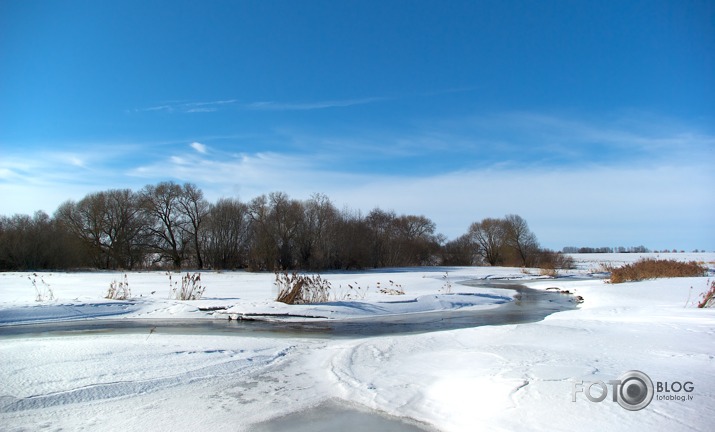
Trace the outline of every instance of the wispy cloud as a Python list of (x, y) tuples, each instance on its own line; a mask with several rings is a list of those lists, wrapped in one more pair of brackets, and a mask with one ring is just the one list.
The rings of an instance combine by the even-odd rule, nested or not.
[(387, 96), (357, 98), (315, 101), (292, 102), (278, 101), (262, 101), (245, 104), (244, 108), (256, 110), (289, 111), (315, 110), (355, 106), (387, 101), (429, 97), (453, 94), (466, 93), (474, 92), (480, 88), (476, 86), (468, 86), (464, 87), (445, 88), (427, 92)]
[(320, 101), (304, 102), (280, 102), (274, 101), (254, 102), (245, 105), (245, 108), (254, 110), (277, 111), (295, 111), (318, 110), (332, 108), (337, 108), (368, 104), (388, 100), (390, 98), (382, 97), (370, 97), (366, 98)]
[(295, 102), (267, 101), (261, 101), (242, 103), (235, 99), (231, 99), (201, 102), (171, 102), (143, 108), (138, 108), (131, 111), (137, 112), (155, 112), (178, 113), (201, 113), (216, 112), (223, 108), (233, 105), (245, 110), (258, 111), (299, 111), (320, 110), (334, 108), (340, 108), (368, 104), (391, 99), (384, 97), (368, 97), (364, 98), (317, 101)]
[(206, 154), (208, 149), (207, 150), (207, 146), (201, 143), (197, 142), (192, 142), (189, 146), (199, 153), (204, 154)]
[(239, 187), (244, 191), (250, 191), (257, 194), (283, 189), (289, 186), (308, 187), (311, 180), (321, 177), (320, 167), (315, 165), (308, 156), (284, 154), (271, 152), (243, 153), (233, 154), (224, 152), (216, 155), (175, 154), (140, 165), (128, 171), (129, 176), (145, 179), (150, 182), (156, 179), (172, 179), (195, 182), (206, 185), (212, 189), (224, 189), (227, 184), (232, 188)]
[(418, 94), (389, 97), (385, 96), (311, 101), (260, 101), (240, 103), (237, 99), (230, 99), (200, 102), (180, 101), (172, 101), (143, 108), (137, 108), (131, 111), (138, 112), (150, 112), (187, 113), (196, 113), (215, 112), (226, 106), (234, 105), (246, 110), (265, 111), (298, 111), (321, 110), (335, 108), (341, 108), (368, 104), (398, 99), (414, 97), (427, 97), (458, 93), (474, 92), (479, 87), (459, 87), (437, 90)]
[(294, 102), (266, 101), (251, 102), (238, 105), (238, 101), (234, 99), (219, 100), (206, 102), (170, 102), (143, 108), (137, 108), (131, 111), (138, 112), (159, 112), (189, 114), (190, 113), (205, 113), (218, 111), (222, 108), (231, 105), (237, 105), (246, 110), (255, 111), (303, 111), (320, 110), (334, 108), (342, 108), (359, 105), (363, 105), (391, 99), (384, 97), (368, 97), (366, 98), (330, 100), (322, 101)]
[(668, 119), (637, 113), (625, 113), (597, 118), (580, 118), (576, 116), (531, 112), (505, 112), (431, 121), (414, 126), (414, 142), (444, 154), (458, 154), (462, 160), (481, 161), (488, 164), (506, 162), (523, 165), (536, 165), (544, 167), (595, 164), (609, 166), (627, 164), (685, 161), (712, 158), (715, 145), (715, 136), (706, 128), (681, 124)]
[(222, 108), (236, 103), (238, 101), (234, 99), (228, 99), (226, 100), (222, 100), (199, 102), (170, 102), (149, 107), (133, 109), (134, 112), (156, 112), (179, 113), (198, 113), (215, 112)]
[(637, 116), (621, 116), (604, 119), (587, 119), (564, 115), (521, 112), (509, 112), (458, 118), (416, 121), (401, 129), (371, 128), (349, 125), (327, 130), (317, 130), (296, 126), (280, 129), (281, 138), (300, 151), (313, 153), (314, 157), (329, 161), (330, 165), (352, 171), (388, 172), (411, 175), (428, 175), (442, 172), (494, 167), (530, 167), (544, 169), (589, 165), (606, 166), (690, 162), (714, 157), (715, 135), (688, 125), (669, 124), (666, 120), (652, 122), (636, 120)]

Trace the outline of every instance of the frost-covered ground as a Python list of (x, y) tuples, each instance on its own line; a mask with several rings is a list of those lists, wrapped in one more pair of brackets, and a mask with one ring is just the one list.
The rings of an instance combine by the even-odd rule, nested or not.
[[(169, 280), (165, 272), (127, 273), (133, 301), (111, 301), (103, 298), (112, 280), (123, 281), (123, 273), (1, 273), (0, 282), (0, 430), (250, 430), (266, 420), (335, 401), (376, 410), (388, 415), (410, 419), (437, 430), (712, 430), (715, 407), (715, 310), (696, 309), (693, 304), (708, 287), (708, 277), (671, 279), (612, 285), (597, 279), (569, 278), (547, 279), (512, 268), (417, 268), (355, 273), (323, 273), (343, 301), (321, 306), (290, 306), (274, 303), (273, 275), (238, 272), (203, 272), (204, 298), (199, 301), (168, 300)], [(308, 315), (337, 319), (467, 308), (478, 312), (512, 299), (513, 291), (467, 287), (459, 284), (463, 280), (509, 278), (523, 280), (537, 290), (559, 286), (585, 298), (577, 310), (555, 313), (541, 322), (367, 338), (320, 338), (294, 333), (271, 337), (221, 333), (181, 334), (150, 326), (129, 331), (11, 335), (6, 330), (20, 324), (81, 319), (226, 319), (229, 314)], [(651, 404), (639, 411), (628, 411), (611, 400), (611, 389), (603, 402), (590, 402), (580, 389), (595, 381), (608, 382), (635, 368), (649, 375), (655, 385), (668, 383), (669, 392), (657, 392)], [(564, 275), (585, 276), (599, 271), (601, 262), (624, 262), (636, 259), (636, 254), (575, 255), (579, 268)], [(663, 258), (703, 261), (714, 269), (715, 254), (659, 254)], [(56, 300), (37, 303), (32, 278), (39, 289), (52, 289)], [(400, 296), (379, 293), (379, 287), (404, 290)], [(671, 392), (676, 382), (691, 390)], [(208, 309), (230, 308), (228, 314)], [(590, 395), (599, 396), (597, 385)]]

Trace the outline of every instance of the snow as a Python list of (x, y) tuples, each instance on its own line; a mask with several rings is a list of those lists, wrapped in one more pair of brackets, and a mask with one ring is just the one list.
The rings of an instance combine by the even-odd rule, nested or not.
[[(715, 310), (694, 308), (694, 304), (708, 287), (708, 277), (665, 279), (613, 285), (591, 276), (603, 262), (625, 262), (637, 259), (636, 254), (596, 254), (587, 256), (574, 255), (579, 267), (557, 279), (541, 278), (538, 271), (509, 268), (425, 268), (323, 273), (341, 297), (330, 304), (291, 306), (275, 303), (274, 274), (235, 272), (201, 272), (205, 295), (200, 301), (169, 300), (169, 279), (165, 272), (131, 272), (126, 275), (134, 298), (125, 302), (103, 299), (110, 282), (125, 277), (119, 272), (51, 273), (1, 273), (0, 285), (0, 430), (48, 430), (261, 430), (275, 418), (333, 404), (367, 409), (394, 418), (405, 418), (429, 430), (457, 431), (486, 430), (711, 430), (715, 410)], [(248, 313), (297, 322), (309, 315), (319, 320), (337, 320), (460, 309), (478, 312), (513, 300), (513, 290), (471, 287), (458, 284), (469, 279), (513, 279), (535, 289), (564, 288), (586, 299), (577, 309), (555, 313), (538, 322), (390, 336), (343, 338), (316, 337), (298, 332), (274, 336), (212, 332), (169, 332), (152, 326), (153, 320), (223, 320)], [(592, 402), (574, 389), (577, 382), (612, 381), (631, 369), (645, 372), (654, 383), (692, 382), (693, 392), (657, 393), (661, 396), (693, 396), (682, 400), (655, 399), (641, 411), (628, 411), (611, 400), (611, 392), (603, 402)], [(95, 330), (75, 333), (10, 334), (7, 329), (30, 323), (48, 323), (78, 319), (147, 322), (147, 326), (125, 331)], [(29, 276), (43, 279), (54, 292), (55, 300), (38, 303)], [(714, 269), (715, 254), (674, 254), (677, 259), (702, 261)], [(380, 294), (380, 287), (400, 286), (405, 295)]]

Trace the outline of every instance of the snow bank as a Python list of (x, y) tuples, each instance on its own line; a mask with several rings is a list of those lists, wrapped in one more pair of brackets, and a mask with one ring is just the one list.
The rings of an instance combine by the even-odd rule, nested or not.
[[(390, 269), (385, 272), (366, 272), (354, 273), (338, 272), (323, 274), (323, 278), (332, 283), (334, 301), (319, 305), (288, 305), (274, 301), (277, 295), (273, 273), (226, 272), (202, 272), (201, 282), (206, 288), (203, 298), (197, 301), (183, 301), (170, 299), (171, 285), (167, 272), (131, 272), (126, 275), (133, 298), (125, 301), (103, 299), (111, 282), (123, 280), (125, 273), (115, 272), (67, 273), (52, 272), (31, 274), (20, 272), (0, 273), (0, 325), (49, 321), (110, 318), (139, 319), (145, 318), (160, 319), (174, 318), (181, 319), (228, 319), (250, 314), (255, 318), (259, 315), (287, 320), (293, 316), (301, 320), (307, 317), (336, 319), (454, 309), (494, 305), (510, 301), (512, 293), (497, 289), (475, 289), (458, 285), (459, 280), (498, 278), (523, 279), (529, 277), (518, 269), (492, 269), (488, 272), (471, 268), (425, 268), (421, 269)], [(30, 278), (51, 288), (55, 297), (53, 301), (35, 302), (36, 294)], [(405, 291), (403, 295), (393, 295), (381, 292), (381, 288)], [(174, 283), (180, 278), (181, 274), (171, 274)]]

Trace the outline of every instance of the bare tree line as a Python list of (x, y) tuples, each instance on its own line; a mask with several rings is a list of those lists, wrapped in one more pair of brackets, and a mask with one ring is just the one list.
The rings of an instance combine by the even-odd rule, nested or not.
[(516, 215), (509, 215), (502, 219), (487, 218), (472, 224), (466, 234), (452, 241), (437, 233), (435, 224), (425, 216), (402, 215), (376, 208), (366, 214), (350, 209), (338, 210), (326, 195), (317, 194), (306, 200), (292, 199), (284, 192), (275, 192), (244, 202), (234, 199), (222, 199), (210, 204), (196, 185), (162, 182), (134, 192), (128, 189), (115, 189), (88, 194), (79, 201), (68, 201), (60, 205), (52, 217), (42, 212), (33, 215), (0, 216), (0, 270), (78, 269), (83, 268), (112, 269), (172, 268), (274, 270), (301, 269), (309, 270), (369, 268), (432, 265), (502, 265), (531, 267), (542, 264), (549, 253), (542, 250), (524, 219)]

